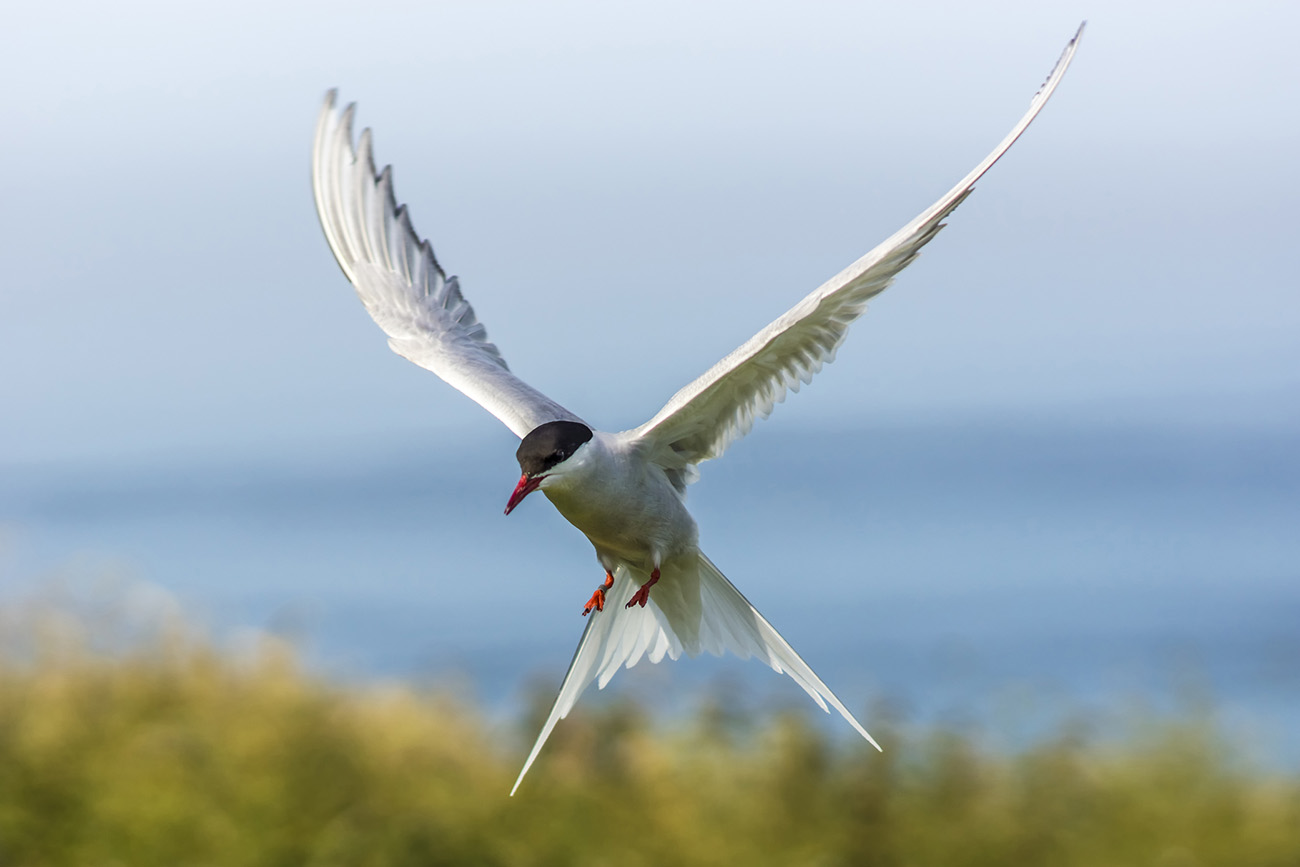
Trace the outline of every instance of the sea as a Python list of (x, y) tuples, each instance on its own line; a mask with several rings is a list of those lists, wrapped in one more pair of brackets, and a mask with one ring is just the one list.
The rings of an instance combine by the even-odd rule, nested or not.
[[(1211, 716), (1251, 762), (1300, 768), (1300, 448), (1296, 430), (1204, 425), (964, 424), (917, 422), (833, 430), (773, 429), (738, 442), (723, 460), (707, 463), (687, 498), (701, 526), (701, 546), (868, 726), (879, 713), (914, 724), (958, 726), (1011, 749), (1082, 719), (1101, 728), (1132, 715)], [(511, 452), (498, 441), (427, 438), (264, 452), (0, 467), (0, 602), (107, 595), (143, 610), (176, 610), (220, 644), (271, 634), (294, 643), (313, 672), (344, 682), (398, 681), (454, 691), (497, 715), (516, 715), (557, 688), (584, 624), (580, 610), (602, 575), (587, 542), (538, 495), (507, 518), (502, 511), (519, 473)], [(753, 660), (704, 658), (640, 665), (617, 676), (605, 693), (635, 698), (669, 720), (719, 695), (759, 716), (780, 708), (813, 707), (795, 685)]]

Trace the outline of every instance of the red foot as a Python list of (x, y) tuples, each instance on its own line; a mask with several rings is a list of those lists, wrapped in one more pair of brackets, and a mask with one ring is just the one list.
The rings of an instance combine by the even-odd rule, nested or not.
[(651, 573), (650, 580), (643, 584), (627, 603), (626, 608), (630, 608), (636, 605), (644, 607), (649, 599), (649, 590), (660, 579), (660, 572), (657, 567)]
[(586, 604), (582, 613), (585, 618), (592, 610), (603, 611), (605, 600), (605, 593), (613, 584), (613, 577), (611, 573), (607, 571), (605, 582), (601, 586), (596, 589), (591, 598)]

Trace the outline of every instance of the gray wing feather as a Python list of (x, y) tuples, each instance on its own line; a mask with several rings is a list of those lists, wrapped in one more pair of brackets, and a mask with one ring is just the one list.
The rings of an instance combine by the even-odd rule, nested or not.
[(943, 226), (943, 222), (972, 191), (974, 183), (1005, 153), (1040, 111), (1058, 85), (1075, 52), (1083, 30), (1082, 24), (1023, 116), (1001, 143), (946, 195), (880, 245), (839, 273), (671, 398), (652, 419), (629, 433), (647, 446), (656, 461), (691, 478), (696, 463), (720, 456), (731, 443), (745, 435), (757, 419), (767, 417), (789, 391), (796, 391), (833, 359), (851, 324), (865, 311), (868, 300), (886, 289)]
[(392, 351), (435, 373), (484, 407), (520, 437), (546, 421), (582, 420), (514, 376), (461, 292), (456, 278), (447, 276), (437, 261), (428, 242), (416, 234), (405, 206), (397, 204), (393, 190), (391, 166), (376, 174), (369, 129), (363, 131), (355, 150), (352, 141), (353, 104), (342, 111), (335, 109), (336, 91), (329, 92), (318, 121), (313, 148), (312, 177), (318, 216), (332, 252), (372, 318), (388, 336)]

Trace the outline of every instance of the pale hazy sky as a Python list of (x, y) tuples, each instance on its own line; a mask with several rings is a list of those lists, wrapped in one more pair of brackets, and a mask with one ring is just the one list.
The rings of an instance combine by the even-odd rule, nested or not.
[(237, 453), (360, 441), (509, 434), (488, 415), (427, 373), (389, 353), (333, 262), (314, 216), (307, 172), (313, 123), (327, 87), (360, 104), (359, 125), (375, 127), (378, 160), (395, 164), (396, 190), (518, 374), (603, 428), (632, 426), (746, 337), (919, 212), (975, 164), (1016, 120), (1081, 19), (1090, 21), (1076, 62), (1050, 105), (918, 261), (858, 324), (836, 362), (771, 423), (846, 426), (890, 419), (1045, 416), (1118, 423), (1291, 424), (1300, 416), (1296, 202), (1300, 197), (1300, 68), (1293, 50), (1300, 14), (1296, 3), (954, 3), (592, 2), (35, 3), (8, 11), (0, 39), (6, 133), (0, 140), (0, 463)]

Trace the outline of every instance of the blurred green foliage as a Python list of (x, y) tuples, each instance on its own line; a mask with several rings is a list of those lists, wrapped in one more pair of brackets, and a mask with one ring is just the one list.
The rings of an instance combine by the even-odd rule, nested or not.
[(1095, 743), (1068, 731), (1013, 756), (992, 752), (951, 730), (914, 731), (871, 717), (884, 755), (853, 741), (831, 741), (797, 714), (747, 720), (733, 707), (717, 705), (671, 727), (652, 725), (634, 704), (618, 703), (576, 714), (561, 724), (516, 798), (506, 796), (537, 727), (531, 718), (503, 732), (471, 705), (403, 686), (346, 687), (305, 674), (284, 644), (265, 638), (238, 653), (218, 650), (178, 625), (105, 649), (82, 620), (48, 612), (9, 614), (0, 669), (0, 863), (9, 867), (148, 867), (152, 865), (708, 865), (1109, 865), (1277, 865), (1300, 865), (1300, 778), (1245, 768), (1206, 720), (1147, 719), (1120, 742)]

